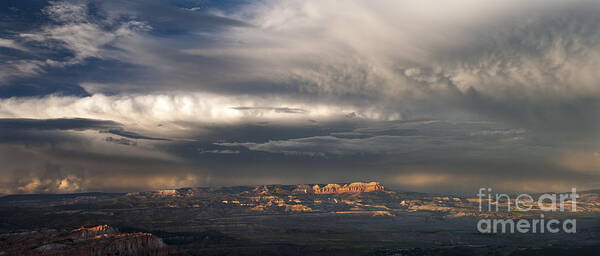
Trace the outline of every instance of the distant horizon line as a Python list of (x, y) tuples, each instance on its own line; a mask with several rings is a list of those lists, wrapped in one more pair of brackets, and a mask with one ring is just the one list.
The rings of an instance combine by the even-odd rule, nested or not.
[[(176, 190), (200, 188), (207, 188), (211, 189), (220, 188), (245, 187), (272, 186), (289, 186), (310, 185), (347, 184), (356, 183), (360, 182), (365, 183), (375, 182), (383, 186), (386, 190), (390, 190), (395, 192), (412, 193), (422, 193), (436, 195), (455, 195), (464, 196), (472, 193), (465, 193), (456, 191), (450, 192), (414, 191), (416, 190), (402, 190), (397, 186), (392, 185), (388, 186), (381, 182), (377, 181), (354, 181), (352, 182), (317, 183), (305, 183), (283, 184), (280, 183), (264, 184), (228, 185), (187, 186), (175, 188), (159, 188), (147, 190), (139, 189), (141, 190), (134, 190), (115, 192), (96, 190), (74, 192), (50, 192), (46, 193), (42, 192), (32, 193), (10, 193), (4, 194), (0, 193), (0, 198), (8, 196), (16, 196), (55, 195), (71, 195), (94, 194), (122, 194), (146, 192), (151, 192), (169, 190)], [(552, 193), (558, 193), (558, 191), (540, 191), (538, 192), (527, 192), (536, 195), (534, 194)], [(600, 191), (600, 187), (596, 188), (593, 188), (580, 191), (581, 192), (593, 192)], [(510, 192), (503, 192), (507, 194), (516, 194), (522, 192), (512, 191)]]

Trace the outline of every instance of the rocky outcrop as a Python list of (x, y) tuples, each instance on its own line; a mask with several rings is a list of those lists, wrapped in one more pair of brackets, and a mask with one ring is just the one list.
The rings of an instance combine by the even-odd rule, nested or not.
[(267, 185), (261, 185), (263, 186), (258, 186), (255, 188), (254, 188), (253, 192), (256, 194), (269, 194), (270, 192), (270, 191)]
[(292, 191), (293, 194), (305, 194), (312, 193), (313, 191), (312, 187), (310, 185), (306, 185), (302, 184), (303, 185), (297, 185)]
[(380, 183), (376, 182), (371, 182), (367, 183), (361, 182), (354, 182), (354, 183), (339, 185), (341, 184), (328, 184), (325, 186), (321, 187), (318, 185), (313, 186), (313, 193), (318, 194), (332, 194), (353, 193), (357, 193), (379, 191), (384, 191), (385, 189)]
[(165, 189), (153, 191), (127, 193), (126, 196), (129, 197), (141, 199), (150, 198), (171, 198), (175, 197), (180, 198), (191, 197), (195, 196), (195, 191), (191, 188), (181, 188), (179, 189)]
[(96, 226), (88, 228), (84, 228), (84, 227), (73, 230), (71, 237), (76, 240), (82, 240), (95, 239), (105, 237), (107, 237), (118, 233), (118, 230), (107, 225), (98, 225), (100, 226)]
[(161, 239), (149, 233), (125, 233), (123, 234), (118, 234), (113, 236), (108, 239), (107, 243), (104, 243), (100, 246), (92, 246), (87, 249), (88, 255), (164, 255), (168, 255), (167, 247)]
[(302, 205), (298, 204), (294, 205), (290, 205), (288, 204), (286, 205), (285, 206), (285, 211), (288, 212), (312, 212), (312, 209), (309, 207)]
[(92, 256), (117, 255), (178, 255), (179, 251), (175, 248), (167, 245), (158, 237), (150, 233), (137, 232), (135, 233), (121, 233), (115, 228), (105, 225), (90, 227), (84, 227), (73, 230), (66, 235), (64, 231), (50, 230), (40, 232), (34, 231), (30, 234), (26, 235), (18, 234), (11, 234), (4, 237), (4, 241), (0, 242), (0, 249), (4, 245), (11, 245), (4, 253), (10, 255), (88, 255)]

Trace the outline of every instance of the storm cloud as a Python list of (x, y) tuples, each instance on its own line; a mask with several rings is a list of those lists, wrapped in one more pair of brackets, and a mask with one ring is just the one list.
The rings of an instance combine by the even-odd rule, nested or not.
[(572, 185), (582, 189), (600, 187), (600, 86), (600, 17), (600, 4), (593, 1), (470, 1), (447, 2), (331, 1), (119, 1), (67, 0), (3, 3), (1, 25), (7, 29), (0, 33), (0, 149), (3, 164), (2, 193), (100, 191), (125, 191), (185, 186), (281, 183), (322, 183), (360, 179), (382, 180), (386, 185), (408, 190), (469, 192), (485, 185), (512, 191), (568, 190)]

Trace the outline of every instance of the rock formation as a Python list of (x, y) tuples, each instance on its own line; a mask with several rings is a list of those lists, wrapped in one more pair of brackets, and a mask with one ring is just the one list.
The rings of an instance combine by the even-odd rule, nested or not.
[(115, 228), (105, 225), (101, 225), (87, 228), (83, 227), (68, 232), (54, 230), (34, 231), (29, 235), (25, 235), (18, 233), (5, 235), (0, 243), (0, 248), (4, 247), (9, 250), (0, 252), (0, 255), (81, 255), (150, 255), (179, 255), (180, 252), (175, 248), (167, 245), (158, 237), (150, 233), (139, 232), (131, 233), (121, 233)]
[(378, 182), (371, 182), (367, 183), (361, 182), (354, 182), (354, 183), (339, 185), (341, 184), (328, 184), (322, 188), (318, 185), (313, 185), (313, 193), (318, 194), (330, 194), (353, 193), (357, 193), (377, 191), (384, 191), (385, 188)]
[(302, 185), (295, 186), (297, 187), (291, 191), (293, 192), (291, 193), (296, 194), (309, 194), (307, 193), (312, 192), (312, 190), (311, 186), (302, 184)]
[(107, 225), (98, 225), (100, 226), (96, 226), (89, 228), (84, 228), (84, 227), (73, 230), (71, 237), (76, 240), (85, 240), (111, 236), (119, 232), (116, 229), (111, 227)]

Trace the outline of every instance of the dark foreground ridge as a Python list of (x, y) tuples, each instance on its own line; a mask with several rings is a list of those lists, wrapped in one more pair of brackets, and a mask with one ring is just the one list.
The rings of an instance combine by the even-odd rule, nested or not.
[(1, 244), (4, 249), (3, 254), (14, 255), (154, 255), (158, 256), (165, 255), (175, 255), (181, 252), (174, 247), (166, 245), (162, 239), (150, 233), (137, 232), (131, 233), (121, 233), (116, 228), (105, 225), (78, 228), (70, 231), (51, 229), (46, 229), (17, 233), (9, 233), (1, 235)]

